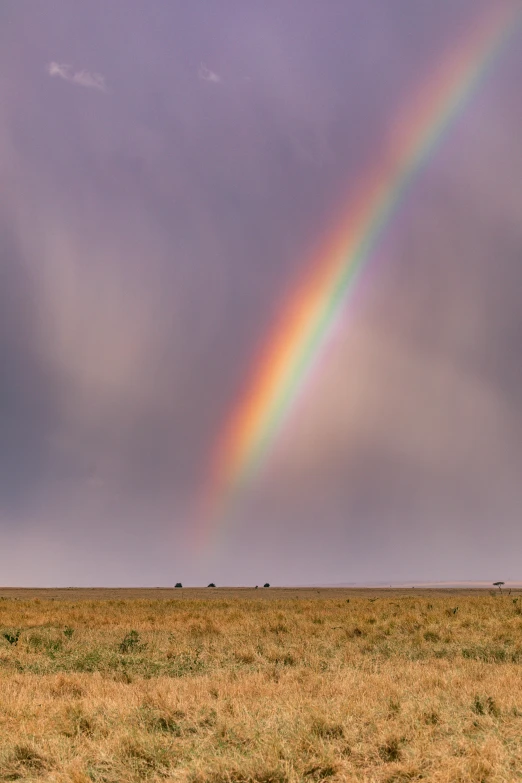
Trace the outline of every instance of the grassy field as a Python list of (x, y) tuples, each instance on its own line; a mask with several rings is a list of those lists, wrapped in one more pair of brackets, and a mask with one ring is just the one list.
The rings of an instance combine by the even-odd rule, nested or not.
[(30, 591), (0, 589), (0, 780), (129, 783), (142, 780), (199, 783), (276, 783), (304, 781), (423, 781), (491, 783), (522, 780), (522, 597), (471, 591), (387, 590), (258, 590)]

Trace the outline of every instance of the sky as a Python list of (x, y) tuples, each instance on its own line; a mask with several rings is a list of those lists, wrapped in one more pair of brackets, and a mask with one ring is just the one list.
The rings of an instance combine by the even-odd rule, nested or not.
[(367, 268), (327, 348), (279, 434), (269, 459), (246, 491), (232, 520), (215, 520), (212, 539), (195, 547), (190, 529), (216, 444), (281, 307), (307, 269), (312, 252), (331, 234), (341, 205), (382, 150), (404, 105), (495, 0), (250, 0), (195, 0), (185, 3), (168, 0), (1, 0), (0, 22), (0, 584), (38, 586), (215, 584), (322, 584), (522, 578), (522, 262), (522, 29), (517, 30), (413, 187)]

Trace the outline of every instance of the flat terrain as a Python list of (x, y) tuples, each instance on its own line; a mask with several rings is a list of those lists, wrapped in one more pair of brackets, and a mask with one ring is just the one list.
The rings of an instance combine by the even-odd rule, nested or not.
[(274, 600), (297, 599), (325, 599), (372, 598), (413, 597), (420, 598), (460, 596), (488, 596), (492, 593), (503, 595), (522, 596), (522, 585), (517, 584), (516, 588), (500, 593), (492, 588), (480, 589), (469, 587), (448, 587), (443, 589), (426, 587), (414, 588), (388, 588), (303, 587), (273, 587), (269, 589), (248, 587), (184, 588), (180, 589), (159, 587), (137, 588), (106, 588), (102, 587), (84, 588), (40, 588), (0, 587), (0, 598), (79, 601), (88, 600), (171, 600), (175, 599), (184, 600), (263, 599)]
[(446, 783), (497, 783), (522, 780), (522, 598), (516, 593), (465, 590), (259, 589), (28, 590), (0, 588), (0, 780), (126, 783), (141, 781), (185, 781), (189, 783), (295, 783), (299, 781), (438, 781)]

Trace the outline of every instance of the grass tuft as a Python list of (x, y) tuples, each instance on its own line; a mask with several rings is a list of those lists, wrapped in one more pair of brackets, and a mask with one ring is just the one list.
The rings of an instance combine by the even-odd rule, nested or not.
[(395, 737), (393, 737), (388, 739), (385, 743), (379, 746), (379, 755), (383, 761), (388, 763), (398, 761), (401, 759), (401, 751), (402, 739)]

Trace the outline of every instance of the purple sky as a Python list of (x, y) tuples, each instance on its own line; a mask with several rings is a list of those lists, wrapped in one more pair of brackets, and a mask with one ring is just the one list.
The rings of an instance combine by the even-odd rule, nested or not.
[(352, 300), (337, 336), (287, 424), (271, 460), (246, 497), (239, 520), (223, 529), (207, 553), (188, 548), (188, 513), (206, 477), (210, 452), (276, 313), (319, 242), (331, 228), (341, 200), (382, 147), (402, 105), (494, 0), (249, 0), (150, 0), (1, 0), (0, 15), (0, 379), (0, 583), (34, 585), (194, 584), (319, 583), (446, 579), (520, 579), (522, 535), (522, 33), (519, 29), (415, 186)]

